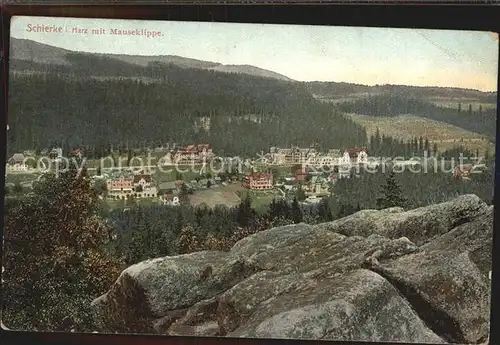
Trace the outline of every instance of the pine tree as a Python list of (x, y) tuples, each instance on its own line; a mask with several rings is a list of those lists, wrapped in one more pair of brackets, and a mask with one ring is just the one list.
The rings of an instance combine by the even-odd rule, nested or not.
[(301, 223), (303, 220), (303, 213), (299, 203), (296, 197), (294, 197), (292, 204), (291, 211), (292, 215), (292, 219), (295, 224)]
[(295, 197), (296, 197), (298, 201), (304, 201), (306, 198), (306, 196), (305, 192), (302, 187), (302, 184), (299, 184), (296, 193)]
[(189, 196), (189, 192), (187, 187), (185, 183), (182, 183), (180, 188), (179, 197), (179, 201), (180, 205), (186, 206), (190, 204)]
[(333, 217), (330, 209), (329, 206), (328, 198), (323, 198), (320, 202), (318, 206), (318, 217), (320, 221), (325, 222), (332, 221)]
[(425, 148), (424, 145), (424, 140), (422, 136), (419, 137), (418, 148), (418, 153), (421, 154), (423, 153)]
[(191, 224), (187, 224), (181, 231), (176, 243), (178, 250), (179, 254), (185, 254), (197, 251), (200, 249), (200, 239), (196, 236), (196, 232), (194, 228)]
[(251, 199), (249, 194), (248, 193), (244, 199), (243, 199), (238, 207), (237, 220), (238, 224), (242, 227), (247, 227), (253, 224), (254, 218), (254, 211), (251, 206)]
[(424, 151), (428, 157), (429, 155), (430, 157), (430, 143), (427, 137), (425, 138), (424, 147)]
[(392, 170), (387, 176), (385, 183), (381, 190), (381, 196), (377, 200), (377, 208), (382, 209), (393, 207), (406, 207), (407, 201), (403, 194), (402, 190), (396, 179), (395, 175)]
[(341, 202), (339, 205), (338, 211), (337, 214), (337, 219), (341, 218), (346, 217), (356, 212), (356, 210), (354, 206), (348, 202)]
[(132, 152), (133, 151), (129, 149), (128, 152), (127, 162), (127, 166), (130, 166), (132, 158), (133, 158)]

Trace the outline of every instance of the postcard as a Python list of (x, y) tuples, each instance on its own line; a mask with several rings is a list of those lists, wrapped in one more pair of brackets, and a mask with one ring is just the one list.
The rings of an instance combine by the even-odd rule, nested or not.
[(14, 17), (11, 25), (3, 237), (3, 327), (12, 330), (152, 334), (162, 335), (422, 343), (480, 343), (488, 340), (489, 328), (498, 55), (498, 35), (486, 32), (354, 27), (33, 17)]

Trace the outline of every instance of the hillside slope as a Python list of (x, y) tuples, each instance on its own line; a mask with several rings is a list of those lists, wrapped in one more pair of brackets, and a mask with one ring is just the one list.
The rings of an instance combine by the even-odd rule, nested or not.
[(400, 115), (392, 117), (379, 117), (354, 114), (347, 114), (351, 119), (365, 128), (368, 136), (375, 135), (377, 128), (381, 135), (388, 135), (405, 141), (413, 138), (422, 136), (427, 138), (432, 142), (437, 144), (440, 151), (450, 149), (457, 145), (461, 145), (474, 152), (478, 150), (482, 153), (487, 149), (490, 153), (494, 152), (495, 146), (487, 136), (478, 134), (450, 124), (426, 118), (413, 115)]
[[(362, 127), (340, 114), (332, 113), (331, 107), (315, 100), (300, 84), (242, 74), (237, 74), (179, 67), (175, 65), (151, 64), (147, 67), (134, 65), (112, 59), (81, 54), (70, 54), (71, 66), (57, 65), (31, 64), (32, 68), (38, 68), (41, 74), (11, 74), (9, 105), (9, 148), (13, 150), (48, 147), (56, 144), (66, 146), (85, 145), (105, 147), (129, 144), (136, 147), (147, 142), (149, 146), (170, 142), (183, 143), (210, 142), (218, 152), (230, 155), (252, 155), (268, 150), (270, 146), (310, 145), (314, 142), (326, 147), (341, 148), (365, 144), (367, 134)], [(152, 79), (155, 83), (146, 83), (129, 79), (135, 76)], [(101, 76), (103, 80), (96, 80), (93, 76)], [(128, 79), (121, 79), (121, 75), (129, 75)], [(304, 127), (306, 117), (308, 125)]]
[(152, 63), (173, 64), (182, 68), (211, 69), (221, 72), (238, 73), (282, 80), (291, 80), (286, 76), (254, 66), (246, 65), (223, 65), (220, 63), (200, 60), (172, 55), (145, 56), (141, 55), (109, 54), (102, 54), (72, 51), (36, 42), (31, 40), (11, 38), (10, 47), (10, 59), (25, 61), (24, 66), (27, 66), (26, 62), (33, 62), (47, 64), (69, 65), (68, 54), (76, 53), (114, 59), (133, 65), (140, 66), (147, 66)]
[(412, 114), (421, 117), (450, 124), (481, 135), (485, 135), (494, 141), (496, 134), (496, 109), (473, 109), (472, 106), (460, 105), (457, 109), (439, 107), (433, 104), (412, 96), (405, 96), (394, 93), (385, 93), (379, 95), (366, 97), (362, 99), (337, 104), (335, 108), (348, 113), (354, 113), (378, 117), (394, 117), (407, 114)]

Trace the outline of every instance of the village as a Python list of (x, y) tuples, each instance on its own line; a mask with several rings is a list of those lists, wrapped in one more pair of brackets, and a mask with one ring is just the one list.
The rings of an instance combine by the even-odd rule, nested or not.
[[(296, 196), (302, 204), (316, 204), (324, 197), (330, 195), (332, 186), (340, 179), (355, 176), (359, 168), (366, 167), (374, 168), (381, 164), (380, 158), (370, 156), (364, 148), (330, 149), (323, 153), (313, 146), (306, 148), (293, 147), (289, 148), (272, 147), (258, 158), (218, 157), (209, 144), (192, 144), (168, 150), (165, 154), (160, 155), (156, 167), (175, 167), (180, 169), (170, 169), (168, 174), (155, 171), (155, 166), (96, 167), (87, 165), (93, 184), (99, 192), (99, 197), (107, 201), (110, 205), (126, 207), (131, 201), (160, 203), (164, 205), (179, 206), (184, 199), (193, 204), (203, 203), (214, 206), (218, 203), (235, 206), (247, 195), (251, 195), (255, 202), (265, 206), (274, 199), (292, 200)], [(36, 158), (31, 150), (14, 154), (8, 161), (6, 167), (6, 188), (30, 190), (35, 182), (42, 177), (47, 164), (52, 165), (63, 160), (62, 148), (55, 148), (46, 152), (46, 160)], [(474, 165), (465, 164), (456, 167), (453, 171), (453, 178), (468, 179)], [(402, 166), (415, 166), (420, 163), (414, 160), (404, 161), (394, 161), (394, 164)], [(75, 149), (71, 151), (72, 156), (85, 157), (83, 149)], [(217, 160), (216, 169), (212, 163)], [(183, 167), (192, 167), (186, 171)]]

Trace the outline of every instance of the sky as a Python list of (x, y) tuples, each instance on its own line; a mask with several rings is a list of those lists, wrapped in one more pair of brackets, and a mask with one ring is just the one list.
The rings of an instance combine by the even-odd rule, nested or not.
[[(385, 84), (396, 84), (468, 88), (484, 91), (496, 91), (498, 74), (498, 34), (488, 32), (354, 27), (194, 22), (160, 21), (33, 17), (13, 17), (11, 24), (11, 35), (16, 38), (23, 38), (75, 51), (140, 55), (173, 55), (228, 64), (247, 64), (270, 70), (300, 81), (327, 81), (357, 83), (366, 85)], [(162, 33), (156, 37), (111, 35), (111, 29), (142, 29)], [(30, 25), (53, 25), (62, 27), (63, 33), (30, 31)], [(90, 30), (103, 28), (106, 34), (92, 34)], [(73, 28), (89, 29), (87, 33), (72, 32)]]

